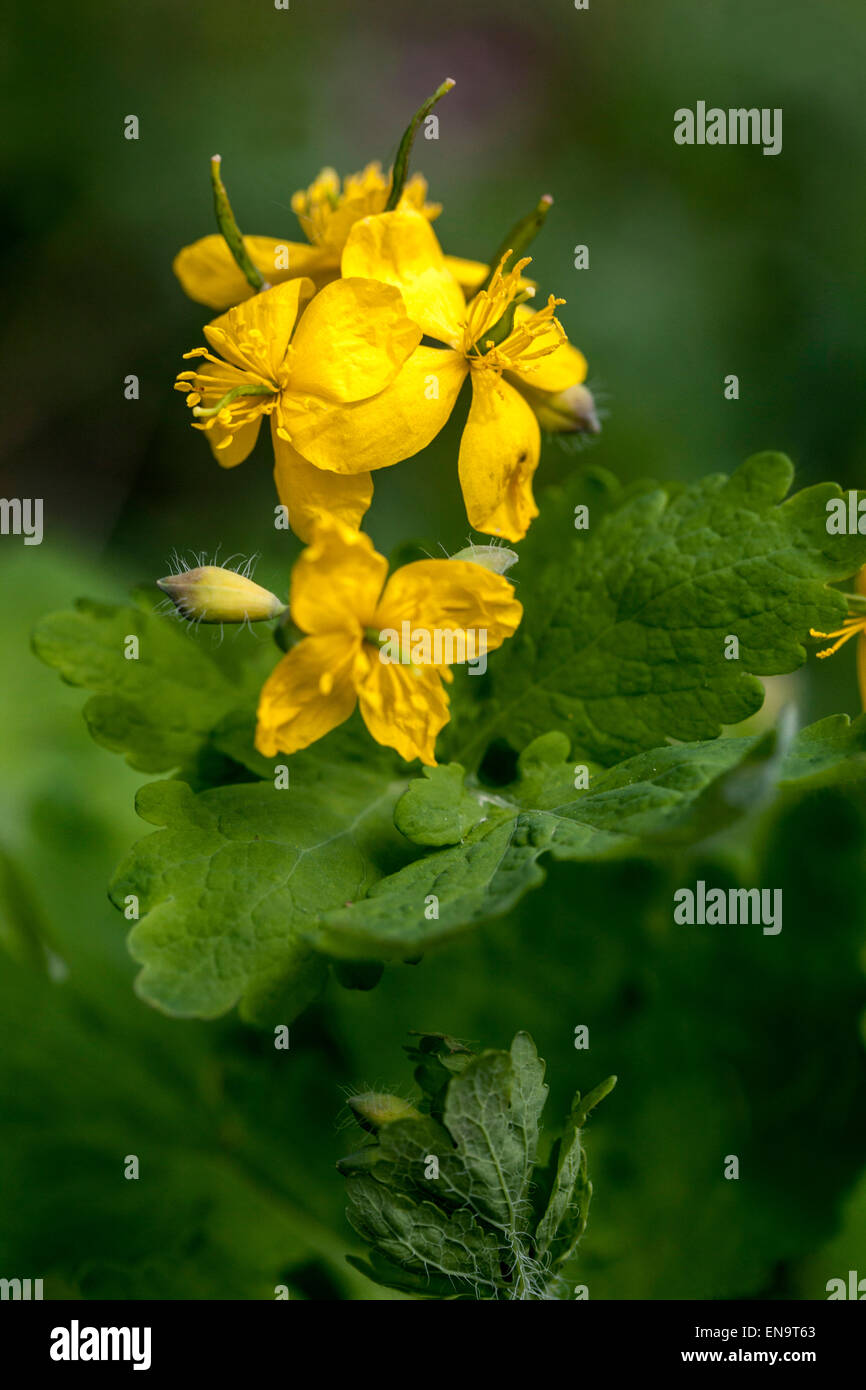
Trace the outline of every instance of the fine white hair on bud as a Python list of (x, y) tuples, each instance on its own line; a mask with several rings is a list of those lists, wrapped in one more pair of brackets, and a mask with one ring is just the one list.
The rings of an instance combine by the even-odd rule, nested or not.
[(246, 573), (214, 565), (199, 565), (193, 568), (173, 573), (157, 581), (158, 586), (167, 594), (181, 616), (195, 622), (220, 624), (265, 621), (276, 618), (285, 611), (286, 606), (278, 597), (249, 578)]
[(504, 575), (519, 559), (517, 552), (497, 542), (482, 544), (470, 544), (449, 558), (453, 561), (466, 561), (480, 565), (497, 574)]
[(411, 1102), (396, 1094), (369, 1091), (352, 1095), (347, 1098), (347, 1103), (361, 1127), (375, 1133), (383, 1126), (400, 1119), (420, 1118), (420, 1113)]
[(576, 384), (556, 394), (539, 394), (538, 398), (531, 401), (541, 427), (552, 432), (581, 433), (595, 435), (601, 432), (601, 425), (593, 393), (583, 384)]

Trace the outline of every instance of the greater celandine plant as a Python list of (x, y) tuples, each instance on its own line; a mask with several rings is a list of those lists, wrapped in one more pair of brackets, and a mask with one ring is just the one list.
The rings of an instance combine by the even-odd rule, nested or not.
[[(236, 1006), (248, 1022), (282, 1029), (323, 991), (331, 967), (342, 985), (370, 988), (386, 963), (417, 958), (506, 911), (542, 879), (545, 856), (575, 862), (677, 853), (741, 822), (752, 827), (815, 786), (862, 780), (866, 766), (866, 723), (838, 714), (801, 730), (793, 719), (760, 736), (724, 732), (761, 708), (765, 677), (801, 667), (809, 637), (835, 638), (832, 651), (857, 634), (862, 678), (865, 540), (835, 483), (818, 484), (788, 497), (794, 469), (782, 454), (756, 454), (729, 476), (713, 473), (688, 487), (645, 480), (624, 489), (606, 469), (585, 464), (536, 503), (533, 487), (544, 433), (596, 433), (599, 427), (582, 357), (560, 323), (561, 297), (539, 295), (526, 252), (553, 201), (545, 195), (483, 263), (445, 255), (432, 225), (441, 210), (408, 165), (415, 135), (453, 83), (445, 82), (411, 120), (388, 175), (376, 163), (343, 180), (328, 168), (292, 200), (306, 243), (241, 235), (216, 157), (210, 167), (218, 231), (179, 252), (174, 269), (190, 297), (218, 312), (176, 383), (219, 465), (232, 468), (249, 457), (266, 418), (273, 448), (278, 525), (294, 530), (306, 546), (279, 595), (203, 556), (159, 581), (182, 626), (139, 593), (128, 606), (84, 601), (39, 623), (35, 650), (67, 680), (93, 692), (84, 713), (93, 736), (144, 772), (170, 775), (140, 788), (137, 811), (157, 829), (135, 846), (115, 874), (110, 895), (128, 922), (140, 997), (175, 1016), (214, 1018)], [(456, 465), (469, 523), (481, 537), (454, 556), (389, 567), (362, 529), (377, 471), (419, 454), (444, 427), (468, 378), (472, 394)], [(272, 623), (276, 642), (205, 646), (190, 626)], [(831, 587), (856, 575), (852, 594)]]

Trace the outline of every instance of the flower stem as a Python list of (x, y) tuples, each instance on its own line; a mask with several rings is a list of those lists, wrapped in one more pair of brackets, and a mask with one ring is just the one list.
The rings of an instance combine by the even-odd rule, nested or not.
[(423, 104), (413, 116), (400, 142), (393, 169), (391, 190), (384, 211), (391, 211), (397, 208), (407, 179), (411, 152), (418, 127), (439, 100), (455, 86), (454, 79), (448, 78), (440, 86)]
[(236, 263), (252, 288), (258, 292), (268, 287), (267, 282), (253, 263), (246, 249), (242, 235), (236, 221), (221, 174), (221, 156), (216, 155), (211, 158), (211, 178), (217, 224)]

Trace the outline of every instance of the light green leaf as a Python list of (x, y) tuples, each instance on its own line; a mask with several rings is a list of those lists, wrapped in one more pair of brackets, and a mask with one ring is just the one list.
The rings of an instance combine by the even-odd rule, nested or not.
[(476, 825), (483, 819), (484, 812), (479, 801), (464, 789), (464, 769), (455, 763), (423, 768), (422, 780), (413, 780), (398, 805), (395, 815), (395, 823), (404, 835), (415, 843), (428, 846), (439, 846), (458, 843)]

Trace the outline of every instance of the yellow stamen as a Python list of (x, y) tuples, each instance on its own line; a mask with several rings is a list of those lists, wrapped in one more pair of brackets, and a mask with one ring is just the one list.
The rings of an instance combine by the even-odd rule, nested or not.
[(825, 658), (834, 654), (851, 638), (859, 633), (866, 634), (866, 616), (847, 618), (841, 628), (830, 632), (823, 632), (810, 628), (810, 636), (825, 639), (836, 639), (831, 646), (817, 653), (817, 658)]

